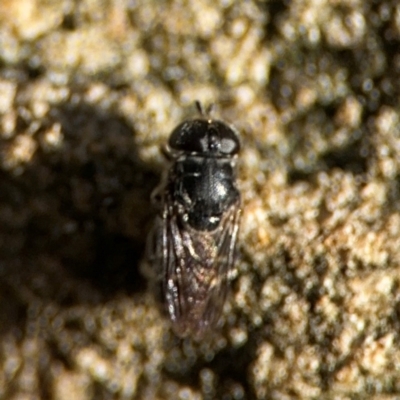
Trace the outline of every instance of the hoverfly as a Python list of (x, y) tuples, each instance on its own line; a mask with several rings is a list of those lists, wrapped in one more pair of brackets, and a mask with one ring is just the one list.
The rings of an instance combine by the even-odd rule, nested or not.
[(235, 259), (235, 247), (237, 240), (240, 216), (240, 194), (236, 186), (235, 177), (236, 162), (240, 147), (238, 135), (234, 129), (224, 122), (207, 117), (197, 102), (201, 118), (184, 121), (175, 128), (170, 135), (166, 151), (172, 162), (160, 186), (154, 191), (153, 196), (160, 209), (153, 230), (149, 239), (148, 252), (153, 273), (160, 281), (165, 304), (171, 320), (174, 332), (180, 337), (191, 336), (198, 340), (214, 328), (219, 320), (229, 287), (229, 275)]

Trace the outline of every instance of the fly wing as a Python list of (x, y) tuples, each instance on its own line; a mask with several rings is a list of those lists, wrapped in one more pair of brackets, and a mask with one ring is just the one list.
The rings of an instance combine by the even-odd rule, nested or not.
[(175, 332), (180, 336), (190, 335), (196, 338), (200, 338), (218, 322), (228, 290), (228, 276), (234, 262), (235, 247), (239, 223), (240, 211), (238, 204), (233, 205), (224, 215), (218, 228), (212, 232), (194, 230), (182, 222), (177, 212), (173, 208), (173, 204), (167, 201), (164, 210), (162, 242), (163, 254), (162, 260), (164, 274), (163, 281), (163, 289), (168, 310)]

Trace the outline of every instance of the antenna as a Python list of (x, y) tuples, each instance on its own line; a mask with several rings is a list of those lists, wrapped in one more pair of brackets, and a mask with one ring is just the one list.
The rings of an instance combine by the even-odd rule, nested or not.
[(211, 118), (211, 117), (215, 110), (215, 105), (216, 104), (212, 103), (206, 108), (204, 108), (202, 104), (199, 100), (195, 100), (195, 105), (200, 115), (205, 118)]

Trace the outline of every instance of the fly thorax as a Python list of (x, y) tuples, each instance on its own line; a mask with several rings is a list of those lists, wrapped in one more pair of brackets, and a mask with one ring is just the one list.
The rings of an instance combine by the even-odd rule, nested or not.
[(218, 227), (220, 221), (223, 213), (235, 202), (238, 196), (237, 190), (233, 185), (233, 169), (230, 161), (222, 159), (191, 156), (181, 161), (177, 166), (175, 173), (179, 176), (178, 182), (175, 186), (175, 193), (178, 200), (184, 207), (187, 213), (188, 223), (194, 228), (200, 230), (212, 230)]

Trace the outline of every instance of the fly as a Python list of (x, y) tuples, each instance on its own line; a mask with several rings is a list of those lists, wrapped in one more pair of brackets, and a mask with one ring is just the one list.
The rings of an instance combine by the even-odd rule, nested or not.
[(171, 133), (166, 151), (172, 162), (163, 181), (155, 191), (154, 199), (160, 209), (149, 242), (148, 252), (153, 273), (160, 282), (165, 303), (175, 333), (180, 337), (190, 336), (199, 339), (214, 328), (219, 320), (229, 287), (229, 275), (235, 260), (235, 249), (238, 233), (240, 217), (240, 194), (237, 188), (235, 172), (238, 154), (240, 150), (240, 143), (237, 132), (225, 122), (205, 116), (199, 104), (197, 104), (202, 118), (187, 120), (178, 125)]

